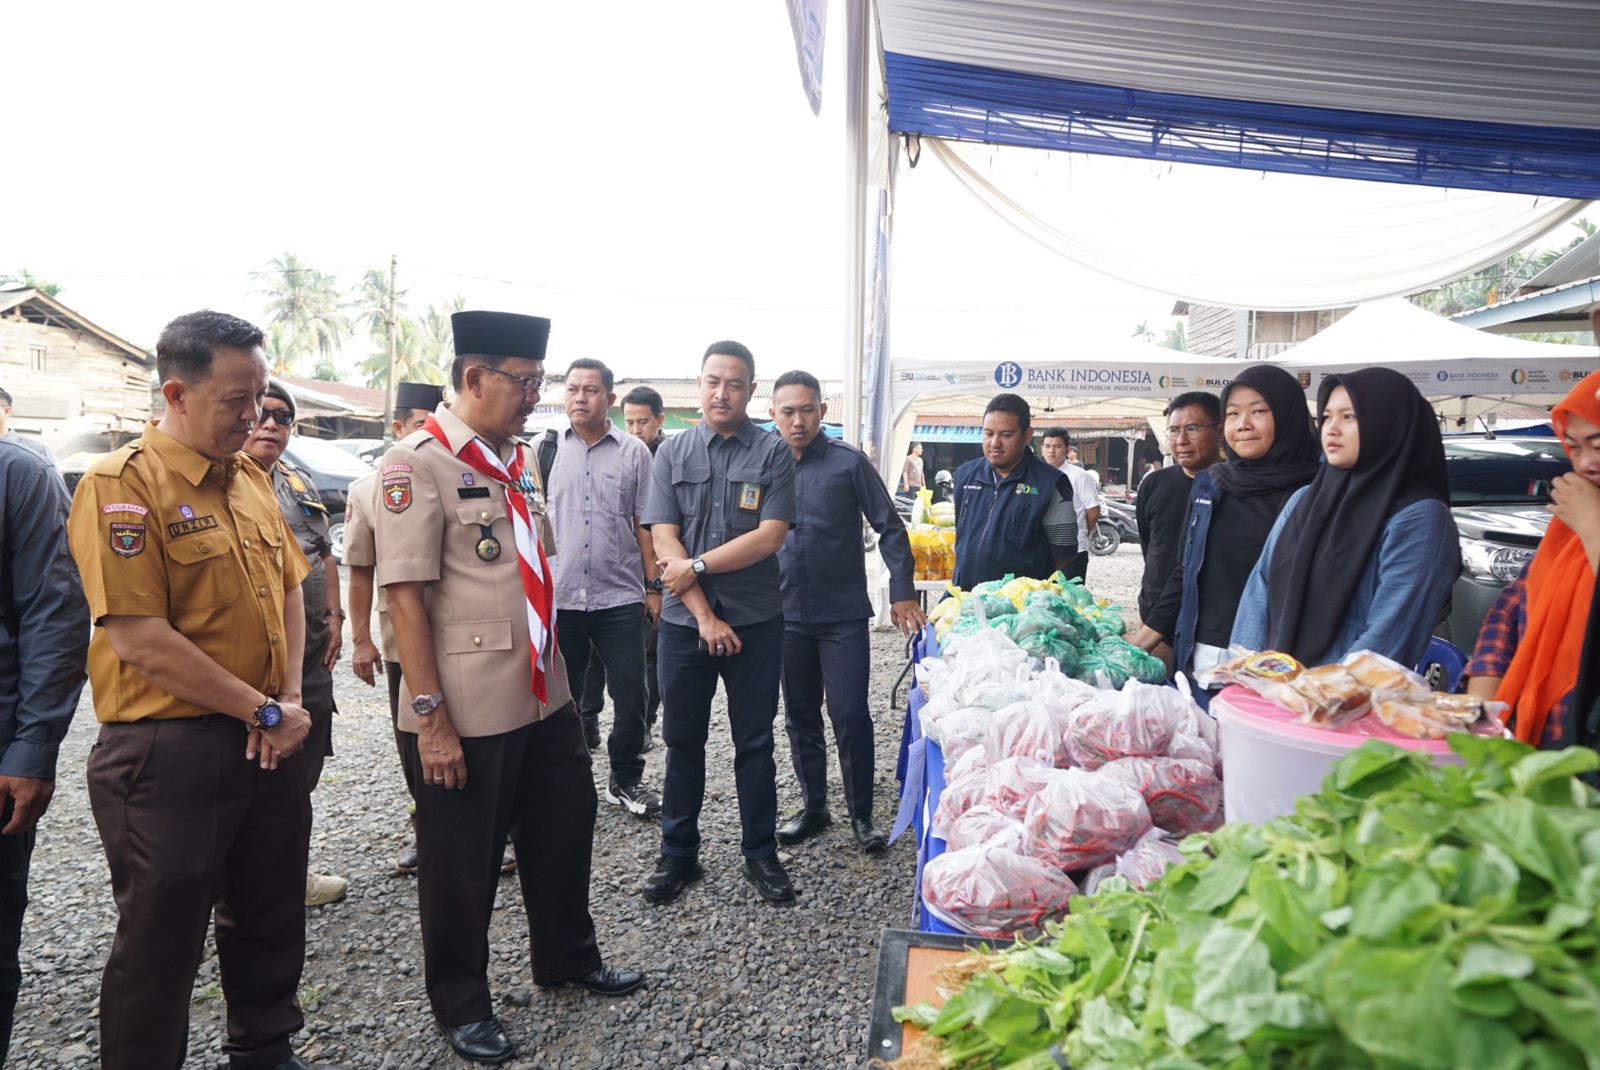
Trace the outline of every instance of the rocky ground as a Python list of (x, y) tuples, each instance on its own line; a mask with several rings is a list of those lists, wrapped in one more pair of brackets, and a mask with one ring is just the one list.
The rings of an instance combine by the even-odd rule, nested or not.
[[(574, 990), (548, 994), (531, 986), (526, 932), (517, 882), (504, 879), (492, 924), (491, 983), (502, 1019), (521, 1052), (508, 1067), (531, 1070), (686, 1066), (719, 1070), (862, 1066), (879, 931), (910, 924), (915, 850), (907, 837), (871, 859), (857, 852), (845, 826), (782, 854), (798, 890), (792, 907), (765, 905), (741, 875), (730, 741), (714, 718), (703, 829), (706, 879), (670, 906), (649, 905), (638, 893), (657, 853), (658, 829), (603, 803), (595, 832), (592, 910), (608, 961), (647, 970), (649, 986), (629, 998), (609, 1002)], [(352, 886), (346, 901), (310, 911), (303, 988), (307, 1027), (296, 1043), (304, 1058), (346, 1068), (464, 1068), (433, 1027), (423, 990), (414, 880), (393, 875), (392, 860), (408, 839), (407, 800), (394, 751), (383, 690), (367, 688), (348, 671), (348, 646), (337, 677), (336, 750), (314, 799), (313, 869), (347, 876)], [(106, 867), (87, 801), (83, 769), (96, 729), (87, 694), (61, 754), (57, 795), (39, 833), (22, 952), (23, 980), (9, 1065), (21, 1069), (98, 1065), (97, 1009), (99, 978), (116, 920)], [(874, 633), (872, 697), (877, 716), (877, 812), (886, 829), (897, 806), (894, 769), (902, 715), (888, 707), (889, 688), (903, 664), (904, 644), (894, 633)], [(214, 959), (209, 949), (194, 986), (188, 1068), (226, 1066), (220, 1050), (224, 1009)], [(1115, 556), (1091, 560), (1088, 586), (1132, 609), (1142, 562), (1137, 547), (1124, 546)], [(777, 730), (780, 811), (799, 806), (781, 723)], [(648, 780), (660, 784), (665, 753), (659, 746), (648, 755)], [(830, 778), (835, 816), (844, 815), (835, 764)]]

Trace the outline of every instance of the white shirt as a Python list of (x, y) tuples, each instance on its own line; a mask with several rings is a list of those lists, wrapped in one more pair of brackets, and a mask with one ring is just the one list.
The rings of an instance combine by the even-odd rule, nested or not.
[(1086, 510), (1100, 507), (1100, 500), (1098, 484), (1088, 471), (1080, 466), (1069, 463), (1064, 463), (1057, 469), (1067, 475), (1072, 486), (1074, 503), (1077, 519), (1077, 535), (1080, 552), (1088, 550), (1089, 545), (1089, 535), (1086, 522)]

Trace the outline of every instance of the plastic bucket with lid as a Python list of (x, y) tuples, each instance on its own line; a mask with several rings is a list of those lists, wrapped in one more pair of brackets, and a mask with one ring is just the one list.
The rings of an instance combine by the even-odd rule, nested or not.
[(1460, 762), (1444, 740), (1416, 740), (1393, 731), (1372, 715), (1336, 730), (1298, 722), (1294, 713), (1243, 688), (1231, 685), (1212, 700), (1209, 709), (1218, 721), (1223, 765), (1225, 814), (1228, 821), (1262, 822), (1294, 812), (1296, 797), (1317, 792), (1334, 762), (1373, 737), (1410, 750), (1428, 754), (1435, 762)]

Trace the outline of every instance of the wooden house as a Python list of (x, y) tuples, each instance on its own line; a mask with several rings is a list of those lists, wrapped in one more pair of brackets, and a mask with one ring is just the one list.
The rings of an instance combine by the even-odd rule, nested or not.
[(99, 327), (38, 288), (0, 290), (0, 384), (13, 398), (11, 428), (20, 434), (39, 436), (60, 457), (80, 452), (107, 452), (139, 435), (150, 415), (150, 390), (155, 362), (154, 355)]

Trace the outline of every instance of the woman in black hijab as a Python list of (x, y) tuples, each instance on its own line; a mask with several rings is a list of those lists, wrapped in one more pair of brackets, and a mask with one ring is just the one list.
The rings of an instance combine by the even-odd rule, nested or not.
[(1461, 568), (1457, 532), (1448, 507), (1448, 483), (1441, 437), (1433, 410), (1406, 376), (1389, 368), (1371, 368), (1326, 378), (1318, 392), (1322, 447), (1327, 459), (1308, 488), (1292, 497), (1265, 546), (1245, 591), (1231, 641), (1247, 648), (1285, 651), (1309, 666), (1337, 661), (1354, 650), (1371, 650), (1409, 666), (1420, 661)]
[(1292, 493), (1311, 482), (1318, 469), (1320, 454), (1301, 385), (1291, 374), (1274, 365), (1262, 364), (1247, 368), (1224, 389), (1221, 397), (1225, 462), (1201, 471), (1193, 480), (1182, 555), (1162, 594), (1132, 642), (1150, 651), (1168, 637), (1174, 648), (1174, 671), (1192, 672), (1216, 663), (1226, 654), (1242, 592), (1268, 535)]

